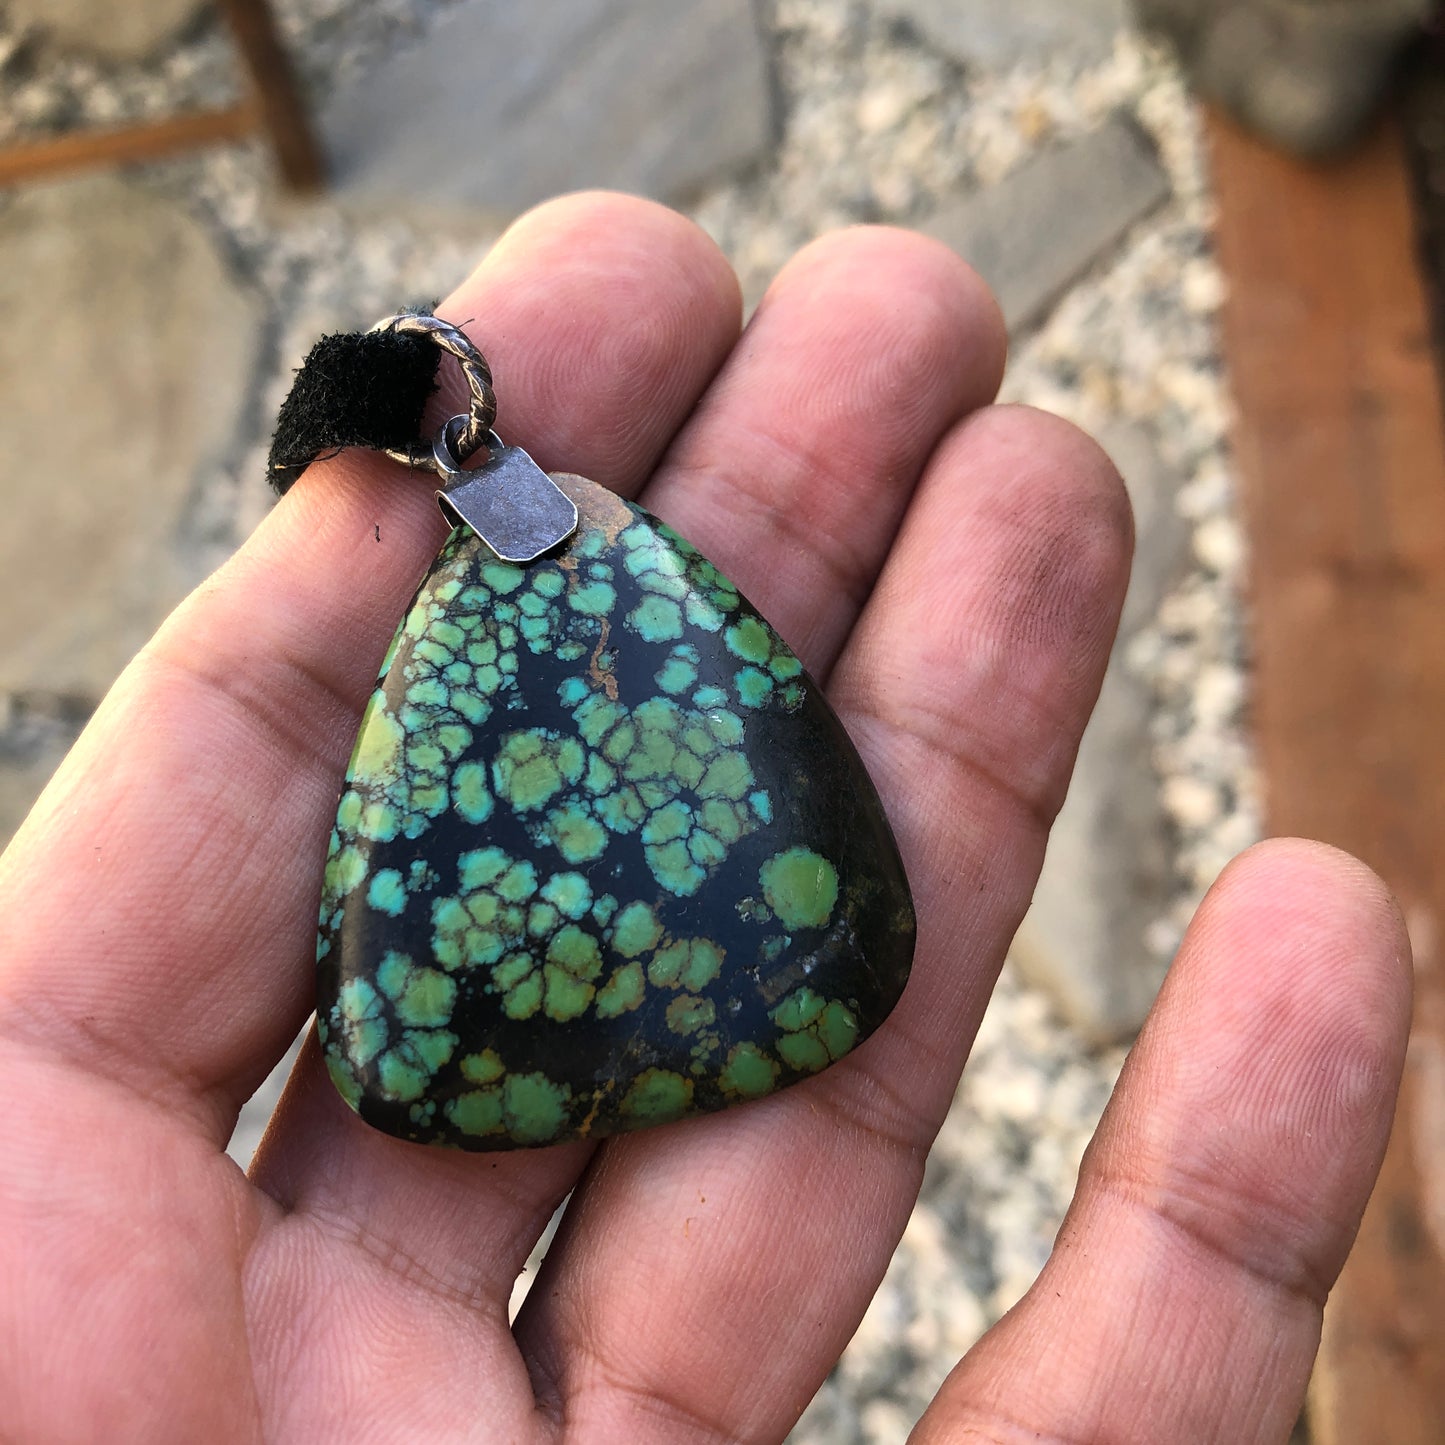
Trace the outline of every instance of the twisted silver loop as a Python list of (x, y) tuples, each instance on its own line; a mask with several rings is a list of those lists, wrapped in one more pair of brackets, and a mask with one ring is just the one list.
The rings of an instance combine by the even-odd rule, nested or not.
[[(458, 413), (444, 424), (441, 433), (445, 438), (446, 451), (460, 463), (488, 442), (497, 413), (497, 403), (489, 365), (481, 352), (459, 328), (434, 316), (399, 313), (379, 322), (371, 328), (372, 332), (388, 331), (429, 337), (437, 347), (457, 360), (467, 383), (471, 399), (468, 413)], [(394, 461), (421, 470), (440, 470), (435, 448), (419, 446), (403, 450), (385, 448), (385, 454)]]

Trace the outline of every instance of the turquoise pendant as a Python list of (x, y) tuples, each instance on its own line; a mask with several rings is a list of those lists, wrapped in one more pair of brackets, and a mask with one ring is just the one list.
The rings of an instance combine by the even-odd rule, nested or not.
[(370, 1124), (405, 1139), (485, 1151), (607, 1136), (757, 1099), (826, 1068), (875, 1030), (898, 1000), (912, 960), (915, 921), (904, 871), (878, 797), (854, 748), (820, 691), (779, 636), (702, 555), (647, 513), (581, 477), (553, 478), (578, 509), (578, 528), (564, 545), (527, 566), (507, 563), (460, 524), (432, 566), (388, 653), (349, 765), (327, 861), (318, 940), (318, 1024), (328, 1070), (343, 1098)]

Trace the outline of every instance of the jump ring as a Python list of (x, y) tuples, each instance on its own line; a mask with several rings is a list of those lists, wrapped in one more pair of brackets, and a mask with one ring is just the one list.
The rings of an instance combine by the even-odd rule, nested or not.
[[(468, 385), (470, 404), (468, 412), (451, 418), (444, 428), (445, 449), (459, 464), (486, 443), (496, 419), (497, 405), (490, 368), (483, 354), (461, 329), (434, 316), (400, 312), (383, 320), (371, 328), (372, 333), (390, 330), (403, 334), (428, 336), (438, 348), (457, 360)], [(439, 446), (429, 450), (419, 446), (404, 450), (386, 449), (385, 454), (393, 460), (416, 469), (440, 471), (440, 435)]]

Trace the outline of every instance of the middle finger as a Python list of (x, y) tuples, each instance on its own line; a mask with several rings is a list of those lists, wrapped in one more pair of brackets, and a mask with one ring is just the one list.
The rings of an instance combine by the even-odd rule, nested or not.
[(824, 681), (880, 570), (929, 454), (955, 421), (992, 400), (1001, 378), (1007, 343), (998, 307), (978, 276), (947, 247), (911, 232), (861, 226), (825, 236), (802, 251), (776, 278), (732, 355), (642, 495), (641, 502), (717, 563), (773, 624), (818, 680)]
[[(1037, 876), (1047, 823), (1063, 797), (1075, 749), (1104, 670), (1127, 574), (1131, 524), (1117, 475), (1099, 450), (1065, 424), (1038, 413), (999, 407), (964, 422), (938, 449), (876, 591), (835, 670), (831, 694), (873, 769), (911, 873), (920, 931), (913, 973), (897, 1007), (874, 1036), (826, 1073), (774, 1097), (694, 1125), (607, 1141), (584, 1178), (518, 1324), (518, 1336), (551, 1400), (564, 1401), (578, 1437), (666, 1442), (781, 1438), (835, 1361), (877, 1286), (916, 1196), (926, 1153), (946, 1109), (986, 998)], [(697, 1369), (699, 1341), (706, 1341), (706, 1370)]]

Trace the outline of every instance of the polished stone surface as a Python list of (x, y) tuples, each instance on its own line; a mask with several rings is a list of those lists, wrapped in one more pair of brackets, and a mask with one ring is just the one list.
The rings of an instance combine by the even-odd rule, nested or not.
[(527, 568), (503, 564), (463, 528), (445, 546), (399, 632), (357, 739), (328, 860), (318, 945), (319, 1017), (329, 1070), (344, 1098), (372, 1124), (401, 1137), (474, 1149), (510, 1148), (627, 1131), (761, 1097), (832, 1064), (881, 1023), (903, 990), (915, 925), (904, 873), (877, 795), (839, 722), (788, 646), (704, 558), (653, 518), (582, 478), (560, 477), (582, 520), (562, 552)]

